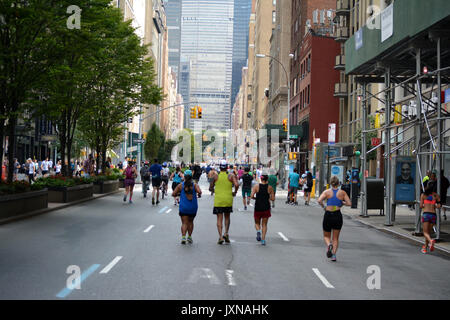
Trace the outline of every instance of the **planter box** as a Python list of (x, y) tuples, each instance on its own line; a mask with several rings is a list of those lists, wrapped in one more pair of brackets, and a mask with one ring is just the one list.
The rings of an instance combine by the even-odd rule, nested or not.
[(119, 180), (108, 180), (97, 183), (94, 183), (94, 188), (93, 193), (96, 194), (100, 194), (109, 193), (115, 191), (119, 189)]
[(51, 202), (62, 203), (66, 203), (84, 199), (91, 198), (93, 195), (93, 184), (84, 184), (79, 186), (69, 187), (50, 187), (48, 193), (48, 201)]
[(10, 195), (0, 196), (0, 219), (7, 218), (37, 210), (47, 208), (48, 206), (48, 192), (47, 188), (42, 190), (28, 192)]

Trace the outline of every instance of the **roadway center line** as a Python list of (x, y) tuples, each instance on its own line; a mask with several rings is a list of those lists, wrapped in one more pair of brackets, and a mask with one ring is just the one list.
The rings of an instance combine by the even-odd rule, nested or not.
[(312, 269), (317, 276), (327, 288), (333, 288), (335, 287), (331, 285), (328, 281), (320, 272), (317, 268), (312, 268)]
[(284, 241), (289, 241), (289, 240), (285, 235), (284, 237), (283, 233), (279, 232), (277, 233), (281, 236), (279, 237), (282, 237)]
[[(99, 264), (95, 264), (93, 265), (81, 275), (80, 280), (80, 284), (88, 277), (97, 270), (100, 266)], [(56, 296), (56, 297), (60, 298), (64, 298), (68, 295), (73, 291), (73, 288), (68, 288), (67, 286), (59, 292)]]
[(144, 233), (148, 233), (154, 226), (155, 225), (150, 225), (144, 232)]
[(105, 274), (109, 272), (122, 258), (122, 256), (117, 256), (117, 257), (113, 259), (113, 261), (104, 268), (100, 273), (101, 274)]
[(162, 208), (159, 212), (159, 213), (163, 213), (163, 211), (164, 211), (169, 207), (166, 206)]
[(165, 212), (168, 213), (172, 211), (172, 209), (170, 209)]

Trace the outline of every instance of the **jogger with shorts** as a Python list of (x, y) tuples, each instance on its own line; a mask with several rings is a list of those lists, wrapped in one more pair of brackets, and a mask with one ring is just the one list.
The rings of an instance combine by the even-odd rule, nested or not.
[[(261, 174), (261, 183), (253, 187), (251, 195), (252, 199), (256, 200), (254, 214), (255, 228), (257, 232), (257, 241), (261, 241), (261, 245), (266, 245), (265, 238), (267, 232), (267, 228), (268, 220), (271, 216), (271, 207), (270, 200), (273, 201), (275, 200), (275, 194), (273, 188), (268, 183), (269, 176), (265, 174)], [(262, 225), (262, 231), (261, 228), (261, 223)]]
[(125, 175), (124, 183), (125, 187), (125, 194), (123, 200), (125, 203), (129, 192), (130, 195), (129, 200), (130, 205), (132, 203), (132, 199), (133, 191), (135, 183), (135, 179), (137, 178), (137, 173), (132, 161), (129, 161), (124, 173)]
[[(336, 253), (338, 248), (340, 232), (343, 224), (343, 220), (340, 208), (344, 205), (350, 206), (351, 202), (346, 192), (338, 189), (339, 185), (339, 180), (335, 175), (330, 179), (331, 188), (324, 191), (318, 199), (318, 203), (326, 210), (323, 219), (323, 228), (324, 240), (327, 246), (327, 257), (336, 262)], [(322, 201), (327, 200), (327, 204), (325, 207)]]
[(438, 194), (434, 190), (436, 186), (435, 181), (429, 180), (426, 186), (423, 194), (421, 194), (420, 202), (420, 206), (423, 210), (422, 218), (423, 228), (423, 232), (425, 240), (425, 244), (422, 246), (421, 253), (427, 253), (428, 247), (430, 252), (434, 251), (435, 240), (431, 238), (431, 232), (432, 228), (436, 223), (437, 218), (435, 209), (441, 207), (440, 198)]
[[(182, 237), (181, 244), (186, 244), (186, 242), (193, 243), (192, 236), (194, 225), (194, 220), (198, 210), (198, 203), (197, 198), (200, 198), (202, 193), (200, 188), (198, 184), (194, 183), (191, 170), (186, 170), (184, 174), (185, 181), (180, 184), (179, 183), (171, 195), (176, 198), (180, 194), (180, 199), (179, 214), (182, 222), (181, 231)], [(188, 233), (188, 236), (186, 240), (186, 233)]]

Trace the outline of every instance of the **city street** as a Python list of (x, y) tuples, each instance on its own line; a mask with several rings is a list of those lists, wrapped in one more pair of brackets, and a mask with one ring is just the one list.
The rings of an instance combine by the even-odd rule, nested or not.
[[(163, 299), (186, 300), (332, 299), (448, 299), (450, 295), (450, 258), (439, 253), (421, 254), (419, 246), (371, 228), (345, 217), (336, 262), (331, 262), (325, 255), (326, 248), (322, 236), (322, 220), (323, 210), (312, 201), (310, 206), (304, 206), (300, 197), (298, 207), (285, 205), (285, 194), (280, 193), (268, 225), (267, 243), (265, 247), (256, 241), (252, 205), (244, 212), (240, 189), (234, 203), (230, 231), (231, 244), (217, 245), (218, 236), (215, 217), (212, 213), (213, 198), (207, 190), (206, 179), (203, 175), (201, 183), (204, 194), (199, 201), (200, 208), (196, 218), (192, 244), (180, 245), (180, 218), (172, 197), (166, 198), (157, 206), (151, 206), (151, 197), (143, 198), (140, 185), (136, 185), (133, 205), (123, 202), (123, 192), (86, 202), (46, 214), (0, 226), (0, 299)], [(72, 273), (66, 273), (68, 266), (78, 266), (81, 270), (81, 289), (66, 289), (66, 283)], [(368, 290), (367, 281), (372, 274), (367, 272), (369, 266), (379, 266), (381, 274), (381, 289)]]

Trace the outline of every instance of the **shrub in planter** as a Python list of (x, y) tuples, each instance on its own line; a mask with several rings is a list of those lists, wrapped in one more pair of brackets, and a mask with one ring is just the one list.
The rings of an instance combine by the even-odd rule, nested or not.
[(30, 185), (28, 182), (24, 181), (15, 181), (9, 184), (5, 183), (0, 184), (0, 196), (5, 195), (21, 193), (32, 191), (36, 191), (44, 189), (46, 187), (39, 184), (34, 184)]

